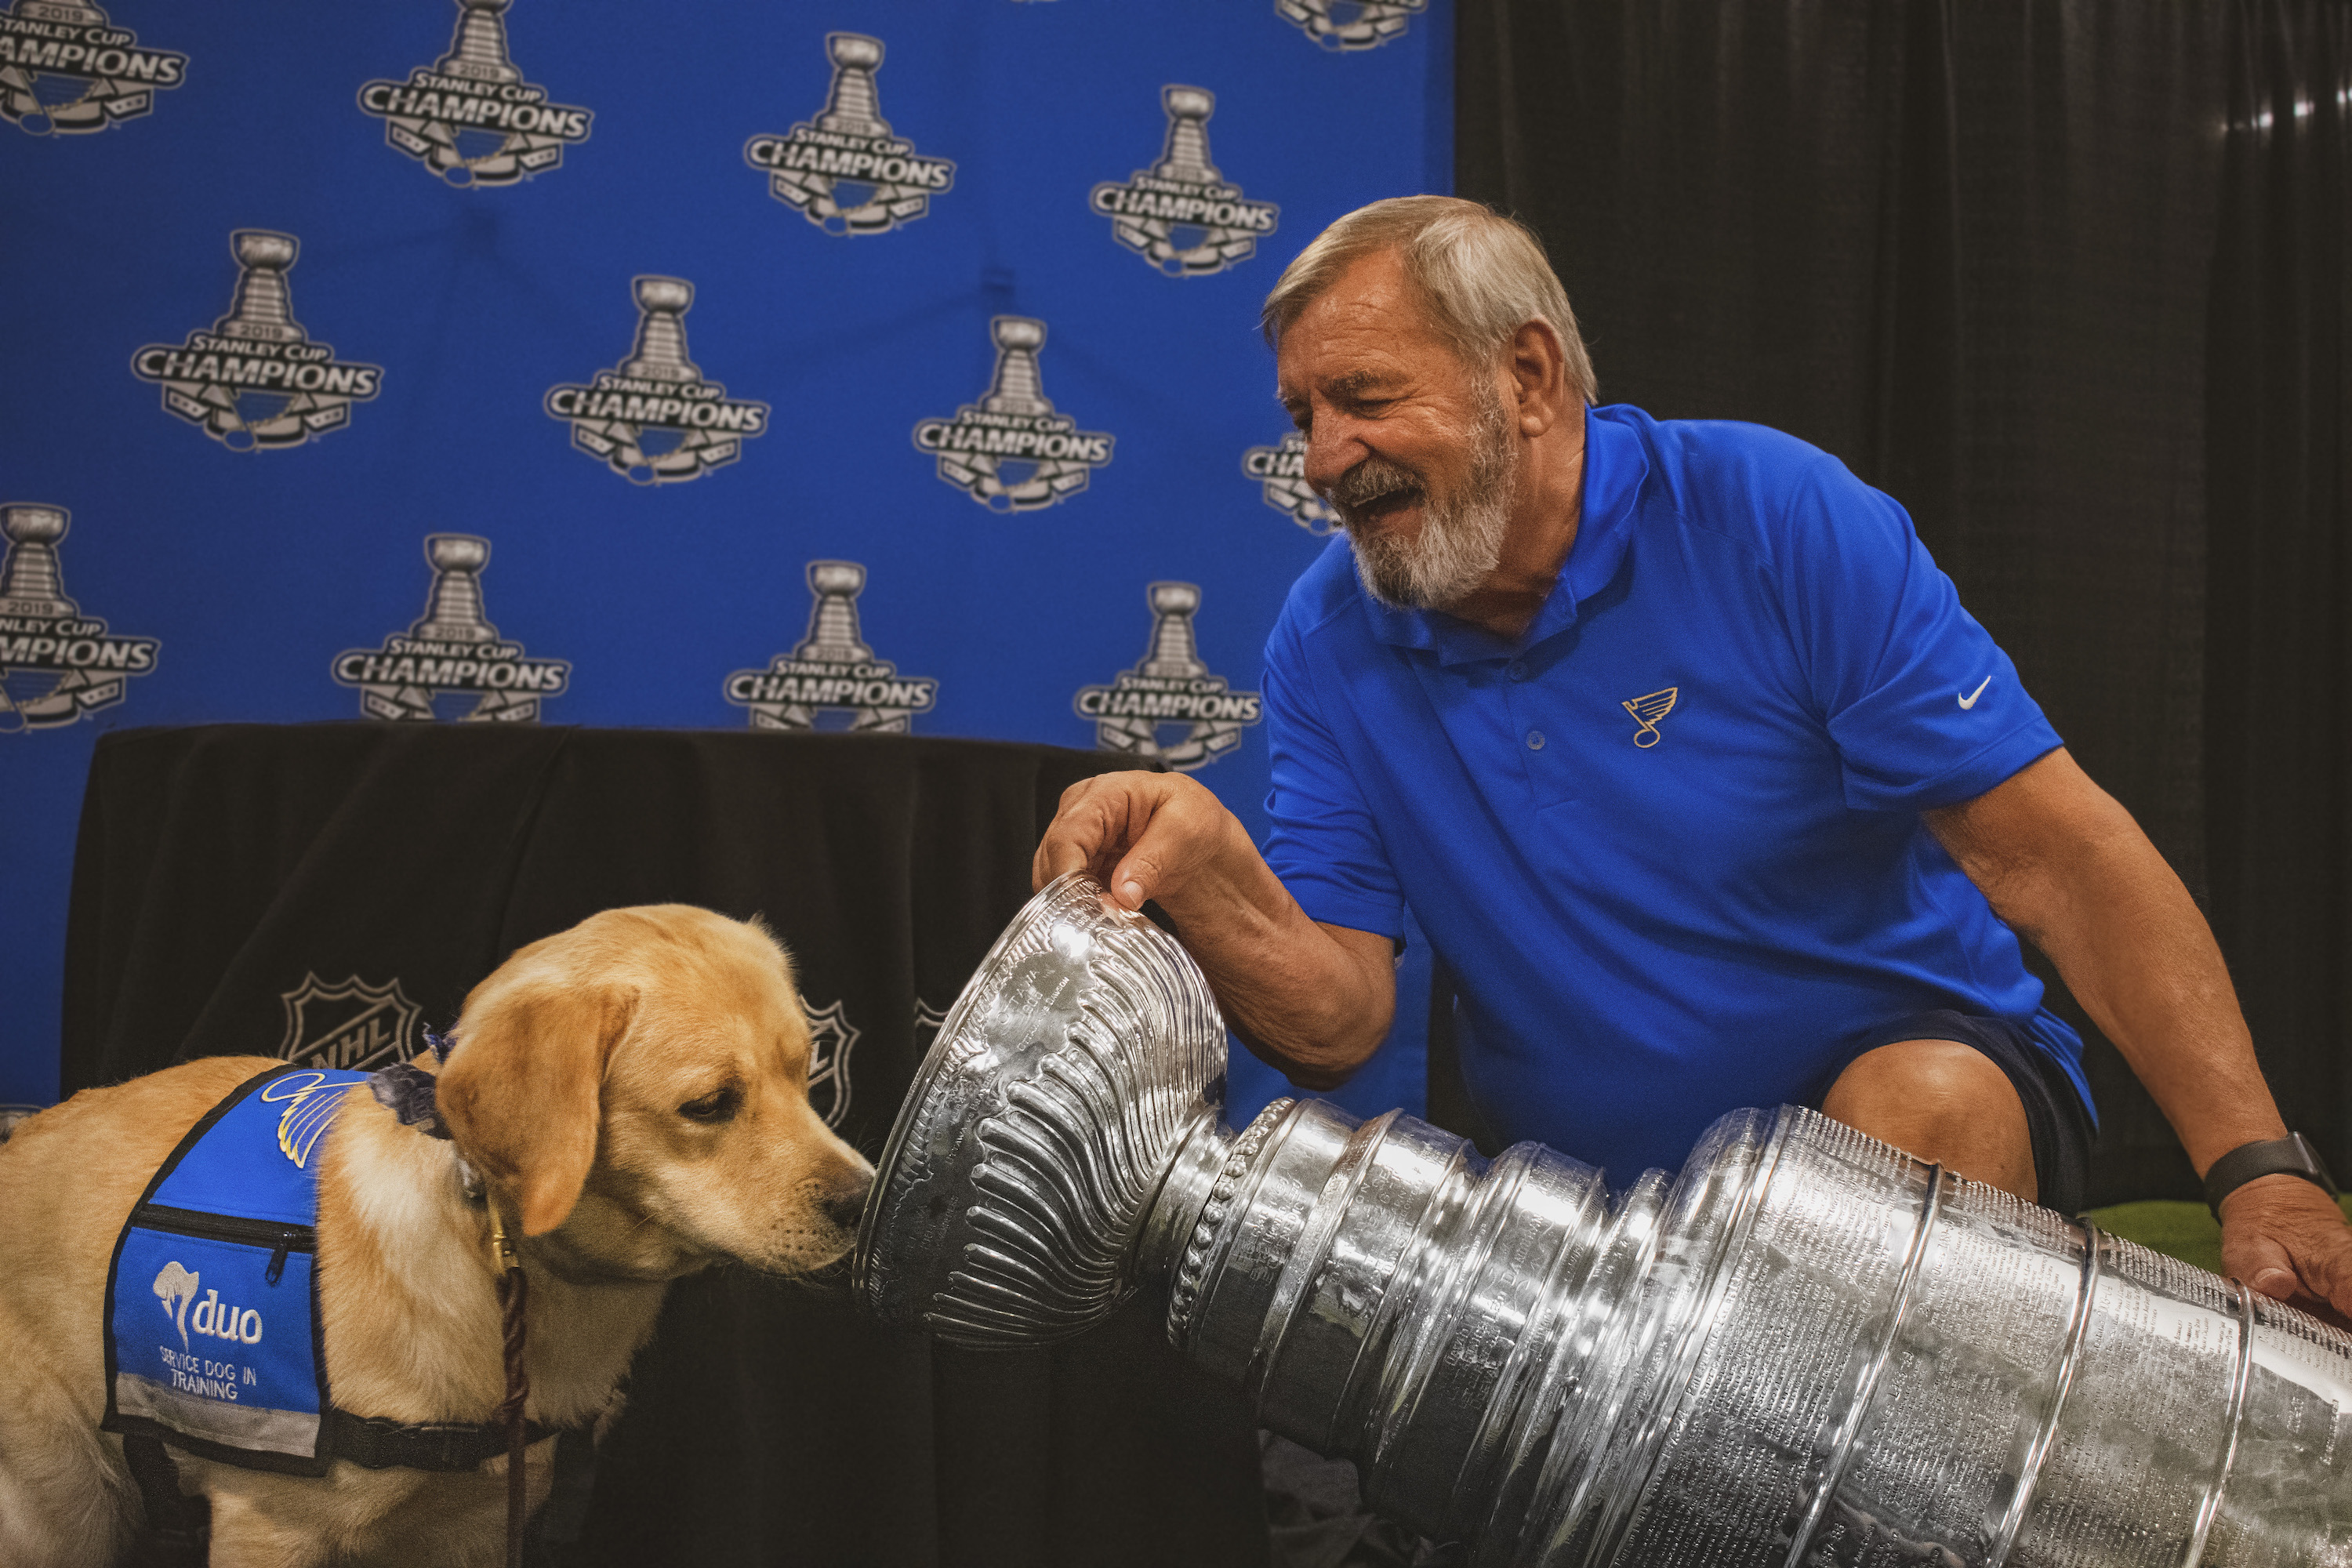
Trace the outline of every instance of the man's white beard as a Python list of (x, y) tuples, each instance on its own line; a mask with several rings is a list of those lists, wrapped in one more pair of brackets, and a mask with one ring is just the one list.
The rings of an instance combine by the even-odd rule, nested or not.
[[(1328, 496), (1349, 535), (1360, 579), (1373, 598), (1394, 606), (1443, 609), (1462, 601), (1491, 576), (1499, 563), (1516, 479), (1516, 451), (1511, 423), (1501, 399), (1488, 391), (1470, 435), (1470, 468), (1458, 490), (1435, 496), (1412, 473), (1377, 458), (1368, 458), (1344, 475)], [(1419, 490), (1423, 515), (1418, 535), (1408, 541), (1375, 526), (1368, 528), (1357, 522), (1362, 508), (1399, 492)]]

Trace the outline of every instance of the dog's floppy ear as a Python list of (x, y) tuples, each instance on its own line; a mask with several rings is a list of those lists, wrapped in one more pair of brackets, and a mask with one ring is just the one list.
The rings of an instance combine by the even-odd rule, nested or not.
[(518, 981), (483, 997), (478, 991), (462, 1016), (456, 1048), (438, 1077), (435, 1101), (462, 1152), (490, 1183), (516, 1195), (525, 1236), (539, 1236), (562, 1225), (574, 1207), (594, 1158), (599, 1134), (602, 1079), (613, 1050), (628, 1027), (637, 1000), (634, 990), (615, 986)]

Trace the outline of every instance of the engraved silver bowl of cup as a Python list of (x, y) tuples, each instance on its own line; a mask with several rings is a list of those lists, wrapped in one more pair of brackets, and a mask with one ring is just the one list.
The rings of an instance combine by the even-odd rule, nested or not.
[(970, 1346), (1037, 1345), (1084, 1331), (1140, 1290), (1163, 1310), (1171, 1341), (1196, 1363), (1245, 1391), (1265, 1426), (1358, 1466), (1367, 1502), (1431, 1537), (1465, 1542), (1475, 1564), (1998, 1568), (2001, 1565), (2352, 1565), (2352, 1337), (2221, 1279), (1918, 1161), (1803, 1109), (1734, 1111), (1706, 1132), (1677, 1177), (1649, 1170), (1613, 1197), (1598, 1169), (1533, 1143), (1485, 1161), (1462, 1140), (1396, 1111), (1362, 1122), (1324, 1101), (1277, 1101), (1239, 1132), (1222, 1122), (1224, 1031), (1206, 984), (1181, 945), (1076, 874), (1040, 892), (999, 940), (940, 1031), (886, 1149), (854, 1260), (855, 1291), (878, 1318)]

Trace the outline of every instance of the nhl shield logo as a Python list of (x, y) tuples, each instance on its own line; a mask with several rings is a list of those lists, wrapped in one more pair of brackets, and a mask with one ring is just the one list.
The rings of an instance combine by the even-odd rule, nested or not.
[(770, 193), (831, 235), (883, 234), (927, 216), (930, 197), (950, 190), (956, 164), (943, 158), (922, 156), (881, 117), (875, 77), (886, 53), (882, 40), (864, 35), (838, 32), (826, 35), (826, 49), (834, 72), (824, 108), (814, 121), (796, 123), (787, 133), (754, 135), (744, 146), (745, 163), (770, 174)]
[(552, 103), (545, 89), (527, 82), (509, 58), (503, 14), (512, 0), (458, 0), (458, 21), (449, 49), (433, 66), (414, 68), (406, 82), (370, 81), (359, 92), (361, 110), (385, 121), (386, 142), (456, 186), (504, 185), (561, 166), (565, 147), (587, 141), (593, 114), (586, 109)]
[(276, 1056), (288, 1062), (333, 1070), (369, 1070), (410, 1058), (418, 1052), (420, 1008), (404, 995), (397, 978), (378, 986), (353, 975), (336, 984), (324, 984), (315, 973), (307, 973), (300, 984), (281, 994), (286, 1026)]
[(529, 658), (520, 643), (504, 640), (486, 616), (480, 577), (491, 552), (488, 539), (460, 534), (427, 535), (424, 548), (435, 573), (425, 614), (405, 635), (388, 637), (380, 649), (348, 650), (336, 658), (331, 669), (336, 682), (360, 689), (362, 717), (394, 721), (433, 721), (436, 717), (436, 700), (456, 699), (457, 721), (536, 722), (542, 700), (559, 695), (567, 689), (571, 666), (565, 660)]
[(929, 678), (899, 676), (891, 662), (878, 659), (862, 638), (856, 602), (867, 579), (865, 566), (849, 561), (818, 561), (809, 563), (806, 577), (814, 597), (806, 636), (790, 654), (777, 654), (766, 669), (738, 670), (728, 677), (723, 691), (728, 700), (746, 708), (754, 729), (804, 731), (819, 728), (819, 713), (841, 713), (851, 731), (905, 732), (914, 713), (929, 711), (935, 703), (938, 681)]
[(1403, 36), (1412, 15), (1424, 11), (1427, 0), (1275, 0), (1276, 14), (1298, 27), (1323, 48), (1336, 52), (1361, 50), (1379, 47)]
[(1076, 712), (1096, 722), (1097, 748), (1157, 758), (1172, 769), (1190, 772), (1210, 763), (1240, 744), (1244, 729), (1262, 720), (1262, 699), (1259, 693), (1234, 691), (1199, 658), (1192, 622), (1201, 602), (1201, 589), (1189, 582), (1160, 582), (1150, 584), (1147, 596), (1156, 620), (1150, 646), (1140, 664), (1119, 674), (1113, 685), (1083, 687), (1073, 700)]
[(837, 1128), (849, 1110), (853, 1090), (849, 1059), (862, 1033), (845, 1018), (843, 1004), (838, 1001), (822, 1009), (810, 1007), (803, 996), (803, 1005), (812, 1030), (812, 1050), (807, 1088), (811, 1105), (829, 1127)]
[(938, 477), (997, 511), (1028, 510), (1052, 505), (1085, 490), (1092, 470), (1110, 463), (1114, 438), (1107, 434), (1082, 431), (1044, 395), (1038, 355), (1047, 334), (1045, 321), (1029, 318), (998, 315), (990, 321), (997, 359), (989, 391), (978, 404), (961, 405), (952, 419), (926, 419), (916, 425), (912, 437), (918, 449), (936, 456)]
[(632, 289), (640, 314), (633, 354), (615, 369), (598, 373), (593, 385), (559, 384), (545, 394), (544, 409), (551, 416), (572, 424), (574, 447), (607, 462), (614, 471), (641, 485), (688, 481), (740, 458), (743, 439), (765, 433), (771, 410), (766, 403), (728, 398), (724, 384), (706, 379), (688, 357), (683, 318), (694, 298), (693, 285), (685, 279), (648, 275), (633, 279)]
[(140, 47), (132, 32), (113, 26), (103, 10), (86, 0), (18, 0), (10, 11), (0, 15), (0, 117), (36, 135), (96, 132), (152, 112), (156, 90), (175, 88), (184, 80), (188, 57), (171, 51)]
[(349, 424), (352, 404), (375, 398), (381, 384), (382, 366), (337, 361), (331, 345), (312, 341), (292, 316), (287, 276), (299, 252), (299, 240), (291, 235), (262, 230), (238, 230), (230, 238), (240, 270), (230, 311), (208, 331), (191, 332), (183, 346), (148, 345), (133, 355), (132, 370), (139, 378), (160, 384), (164, 409), (196, 425), (231, 450), (248, 451), (290, 447)]
[(1268, 506), (1286, 514), (1311, 534), (1321, 537), (1339, 530), (1339, 515), (1313, 491), (1303, 477), (1307, 445), (1303, 433), (1295, 430), (1285, 434), (1276, 446), (1247, 447), (1241, 463), (1244, 475), (1260, 482), (1262, 500)]
[(58, 728), (124, 700), (130, 677), (153, 671), (161, 648), (157, 638), (111, 636), (105, 621), (83, 615), (76, 602), (65, 595), (58, 546), (70, 525), (65, 508), (15, 502), (0, 508), (0, 531), (8, 542), (5, 562), (0, 563), (0, 733)]
[(1256, 239), (1275, 232), (1279, 209), (1273, 204), (1251, 201), (1211, 163), (1206, 123), (1214, 110), (1214, 94), (1195, 86), (1168, 85), (1160, 94), (1168, 121), (1161, 157), (1151, 168), (1136, 171), (1129, 181), (1098, 183), (1089, 197), (1093, 210), (1110, 217), (1113, 237), (1169, 276), (1209, 276), (1253, 257)]

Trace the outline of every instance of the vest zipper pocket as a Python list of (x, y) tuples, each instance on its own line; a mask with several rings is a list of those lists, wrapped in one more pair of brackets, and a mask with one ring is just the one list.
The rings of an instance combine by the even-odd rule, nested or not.
[(287, 1255), (293, 1251), (313, 1252), (316, 1247), (315, 1229), (311, 1226), (218, 1215), (149, 1204), (135, 1210), (131, 1224), (141, 1228), (159, 1229), (204, 1238), (273, 1248), (267, 1279), (274, 1285), (281, 1275)]

